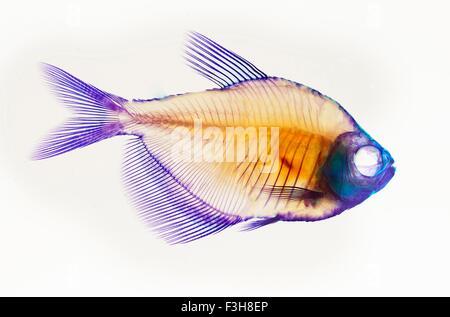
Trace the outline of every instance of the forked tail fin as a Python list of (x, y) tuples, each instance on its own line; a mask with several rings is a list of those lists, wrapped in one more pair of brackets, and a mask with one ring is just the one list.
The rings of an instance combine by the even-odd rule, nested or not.
[(36, 160), (44, 159), (64, 153), (122, 133), (122, 125), (119, 120), (119, 114), (126, 111), (123, 106), (127, 101), (126, 99), (110, 94), (80, 80), (66, 72), (54, 66), (43, 63), (42, 67), (46, 81), (62, 103), (76, 115), (71, 118), (58, 128), (52, 131), (42, 142), (33, 154), (32, 158)]

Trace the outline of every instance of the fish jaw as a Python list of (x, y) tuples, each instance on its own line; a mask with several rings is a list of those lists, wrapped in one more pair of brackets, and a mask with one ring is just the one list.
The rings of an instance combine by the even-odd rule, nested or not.
[(383, 176), (378, 183), (376, 192), (380, 191), (383, 188), (389, 183), (394, 176), (396, 171), (396, 168), (393, 166), (389, 166), (391, 167), (387, 168)]

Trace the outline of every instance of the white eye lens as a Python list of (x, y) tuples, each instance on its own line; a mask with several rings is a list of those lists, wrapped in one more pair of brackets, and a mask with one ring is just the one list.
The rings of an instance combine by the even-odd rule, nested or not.
[(381, 153), (376, 147), (372, 146), (364, 146), (357, 151), (354, 156), (354, 163), (356, 167), (361, 174), (365, 176), (372, 177), (377, 173), (381, 166)]

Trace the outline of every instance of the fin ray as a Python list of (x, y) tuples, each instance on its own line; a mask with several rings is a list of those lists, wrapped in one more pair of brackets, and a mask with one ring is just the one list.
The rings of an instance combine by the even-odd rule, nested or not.
[(151, 226), (159, 236), (171, 244), (186, 243), (217, 232), (218, 232), (243, 220), (237, 215), (231, 215), (223, 213), (198, 197), (181, 183), (159, 162), (157, 158), (150, 153), (141, 137), (136, 137), (131, 140), (128, 147), (124, 167), (124, 180), (134, 204), (140, 211), (141, 218)]

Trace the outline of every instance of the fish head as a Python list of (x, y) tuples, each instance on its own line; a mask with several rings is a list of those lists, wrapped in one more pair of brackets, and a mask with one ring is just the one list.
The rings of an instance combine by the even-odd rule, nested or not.
[(360, 203), (376, 192), (380, 190), (391, 180), (395, 173), (394, 161), (390, 153), (374, 140), (363, 130), (344, 133), (337, 137), (334, 143), (323, 167), (323, 175), (325, 182), (328, 187), (339, 200), (343, 202), (346, 207), (350, 208)]

